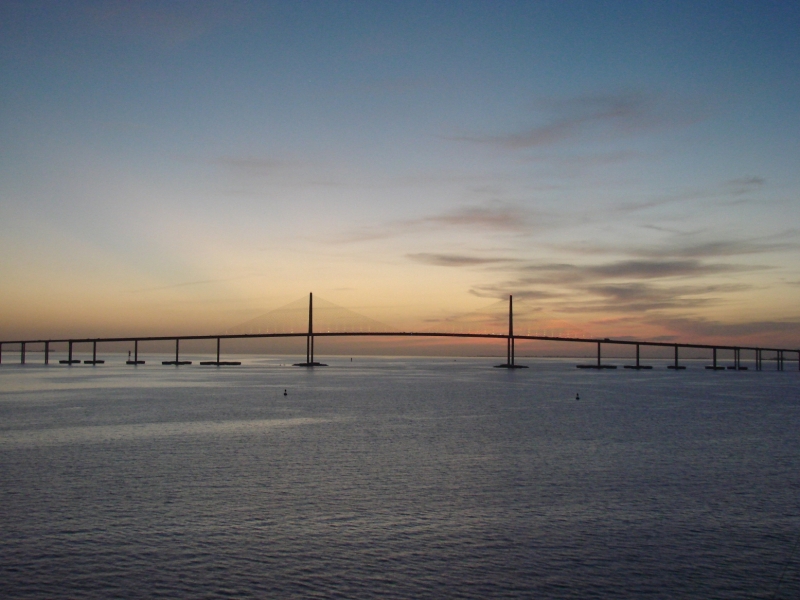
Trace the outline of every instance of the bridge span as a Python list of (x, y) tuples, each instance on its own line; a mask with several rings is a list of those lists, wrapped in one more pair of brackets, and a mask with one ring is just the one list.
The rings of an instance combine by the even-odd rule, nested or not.
[[(180, 360), (180, 342), (191, 340), (216, 340), (216, 360), (200, 362), (201, 365), (230, 366), (242, 364), (237, 361), (221, 361), (221, 341), (233, 339), (306, 338), (306, 360), (293, 366), (308, 367), (322, 367), (327, 366), (314, 360), (314, 339), (319, 337), (387, 337), (452, 338), (487, 339), (503, 340), (506, 344), (506, 362), (495, 368), (519, 369), (528, 367), (516, 362), (515, 345), (516, 340), (530, 340), (554, 342), (592, 344), (596, 345), (596, 362), (575, 365), (583, 369), (616, 369), (617, 366), (602, 361), (602, 346), (635, 346), (635, 363), (622, 366), (627, 369), (652, 369), (652, 365), (641, 364), (639, 351), (643, 347), (670, 348), (674, 350), (672, 363), (666, 367), (673, 370), (683, 370), (687, 366), (679, 364), (680, 349), (702, 349), (710, 351), (711, 364), (704, 366), (710, 370), (748, 370), (742, 363), (742, 352), (750, 353), (755, 370), (763, 370), (764, 360), (775, 362), (775, 370), (783, 371), (790, 357), (794, 357), (800, 371), (800, 349), (712, 344), (665, 342), (642, 340), (515, 334), (514, 329), (513, 296), (508, 297), (508, 333), (465, 333), (425, 331), (313, 331), (313, 294), (309, 294), (307, 331), (282, 333), (229, 333), (206, 335), (185, 335), (7, 340), (0, 341), (0, 364), (3, 363), (3, 346), (19, 346), (19, 364), (26, 364), (26, 351), (30, 345), (43, 344), (45, 366), (51, 363), (49, 359), (53, 344), (67, 344), (68, 359), (59, 360), (60, 364), (71, 365), (81, 363), (95, 365), (104, 364), (104, 360), (98, 358), (97, 352), (98, 344), (128, 342), (134, 344), (133, 356), (125, 363), (136, 366), (146, 362), (139, 359), (139, 342), (175, 341), (175, 359), (161, 362), (165, 365), (190, 365), (192, 361)], [(82, 361), (72, 357), (75, 344), (92, 344), (92, 359)], [(733, 352), (733, 365), (721, 366), (717, 356), (719, 350)]]

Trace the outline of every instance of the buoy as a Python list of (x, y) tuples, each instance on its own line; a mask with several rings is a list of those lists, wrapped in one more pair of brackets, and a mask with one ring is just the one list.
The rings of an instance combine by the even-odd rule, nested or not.
[(285, 388), (283, 395), (286, 396), (288, 395), (287, 391)]
[(579, 400), (580, 400), (580, 395), (578, 394), (580, 393), (576, 394), (576, 398), (574, 399)]

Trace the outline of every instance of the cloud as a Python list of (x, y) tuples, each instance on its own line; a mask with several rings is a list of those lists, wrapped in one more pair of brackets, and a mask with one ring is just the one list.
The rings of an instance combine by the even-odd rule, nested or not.
[(763, 187), (766, 183), (766, 181), (763, 177), (755, 176), (730, 179), (724, 185), (731, 194), (737, 196), (752, 192)]
[[(568, 313), (610, 312), (642, 312), (670, 309), (687, 309), (721, 303), (726, 295), (750, 289), (749, 285), (734, 283), (708, 283), (703, 280), (711, 275), (736, 273), (752, 270), (749, 266), (702, 262), (694, 259), (682, 260), (643, 260), (639, 259), (590, 264), (555, 263), (510, 265), (503, 270), (514, 269), (518, 278), (490, 285), (475, 285), (469, 292), (482, 297), (504, 298), (511, 295), (542, 300), (558, 300), (549, 304), (554, 311)], [(693, 286), (691, 281), (701, 281)]]
[(800, 244), (793, 242), (769, 242), (754, 240), (720, 240), (687, 245), (682, 247), (678, 245), (639, 251), (639, 255), (705, 258), (740, 256), (790, 250), (800, 249)]
[(422, 231), (438, 231), (443, 228), (464, 229), (520, 235), (530, 233), (537, 229), (546, 227), (554, 221), (548, 214), (533, 211), (513, 203), (495, 201), (480, 205), (462, 206), (444, 212), (415, 219), (399, 220), (372, 227), (363, 227), (349, 232), (333, 241), (339, 243), (349, 243), (390, 238)]
[(546, 122), (521, 132), (497, 135), (471, 135), (449, 136), (451, 140), (490, 144), (510, 149), (522, 149), (555, 145), (572, 139), (604, 139), (625, 136), (662, 126), (688, 123), (698, 119), (699, 113), (689, 107), (670, 100), (664, 96), (634, 91), (628, 91), (612, 94), (583, 95), (571, 98), (551, 100), (539, 103), (539, 109), (547, 114)]
[(141, 293), (185, 287), (204, 285), (234, 281), (256, 277), (257, 275), (252, 274), (248, 275), (234, 277), (213, 279), (185, 282), (161, 286), (136, 290), (133, 290), (129, 293)]
[(485, 206), (474, 206), (460, 207), (444, 213), (408, 222), (413, 224), (428, 225), (440, 225), (477, 228), (487, 230), (514, 232), (522, 233), (528, 230), (530, 226), (528, 213), (516, 205), (498, 202)]
[(593, 285), (582, 289), (590, 295), (603, 299), (598, 302), (592, 300), (564, 307), (565, 312), (594, 312), (598, 311), (619, 312), (644, 312), (658, 310), (679, 308), (684, 309), (701, 307), (719, 303), (721, 299), (719, 295), (748, 290), (751, 286), (740, 284), (684, 286), (658, 286), (637, 282), (632, 283)]
[(592, 265), (580, 265), (564, 263), (555, 263), (540, 265), (526, 265), (519, 270), (523, 275), (518, 282), (530, 285), (535, 284), (571, 284), (618, 279), (657, 279), (681, 277), (696, 277), (729, 272), (737, 272), (750, 269), (751, 267), (723, 264), (707, 264), (697, 260), (625, 260)]
[(557, 312), (568, 313), (593, 313), (597, 312), (616, 313), (622, 312), (637, 313), (668, 309), (691, 309), (721, 303), (723, 295), (750, 289), (749, 285), (735, 284), (666, 286), (640, 282), (609, 283), (555, 287), (549, 288), (540, 284), (531, 289), (532, 283), (523, 279), (498, 284), (475, 286), (469, 293), (483, 297), (506, 298), (510, 295), (525, 299), (548, 300), (556, 300), (556, 303), (550, 303), (551, 308)]
[(732, 239), (721, 239), (706, 241), (695, 241), (702, 236), (707, 236), (705, 232), (687, 234), (646, 224), (646, 228), (673, 234), (667, 241), (646, 246), (604, 245), (585, 245), (555, 246), (559, 250), (584, 255), (621, 254), (643, 259), (676, 259), (723, 258), (795, 250), (800, 249), (800, 243), (791, 240), (797, 236), (796, 230), (788, 230), (768, 238)]
[(602, 265), (590, 266), (583, 269), (587, 276), (601, 278), (623, 278), (646, 279), (673, 277), (700, 276), (719, 273), (744, 270), (745, 267), (723, 264), (705, 264), (697, 260), (626, 260)]
[(779, 321), (754, 321), (739, 323), (726, 323), (700, 318), (670, 317), (651, 317), (648, 322), (664, 327), (680, 335), (687, 336), (720, 337), (737, 337), (764, 334), (774, 334), (778, 333), (797, 338), (800, 333), (800, 322), (795, 320)]
[(498, 285), (490, 285), (476, 286), (469, 290), (469, 294), (484, 298), (494, 298), (507, 300), (510, 295), (519, 300), (538, 300), (558, 298), (559, 294), (542, 290), (533, 290), (516, 288), (500, 284)]
[(706, 188), (685, 190), (678, 193), (657, 196), (648, 200), (633, 202), (623, 202), (611, 210), (624, 214), (634, 213), (671, 204), (690, 202), (715, 202), (724, 207), (749, 202), (753, 200), (740, 197), (758, 189), (766, 183), (762, 177), (747, 177), (734, 179)]
[(476, 266), (489, 264), (506, 263), (515, 261), (517, 259), (505, 258), (483, 258), (472, 256), (448, 254), (424, 253), (406, 254), (406, 257), (418, 263), (438, 266), (453, 267)]

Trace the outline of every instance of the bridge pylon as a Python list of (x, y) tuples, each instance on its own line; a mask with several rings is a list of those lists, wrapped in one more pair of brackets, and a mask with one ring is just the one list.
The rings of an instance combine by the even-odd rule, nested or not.
[(314, 346), (313, 323), (313, 293), (309, 293), (309, 305), (308, 328), (308, 333), (306, 337), (306, 361), (303, 363), (296, 363), (292, 366), (310, 367), (323, 366), (328, 366), (328, 365), (314, 361)]
[(513, 330), (513, 296), (509, 294), (509, 330), (507, 338), (507, 359), (506, 363), (494, 366), (497, 368), (505, 368), (509, 369), (528, 368), (526, 365), (520, 365), (515, 363), (515, 340)]

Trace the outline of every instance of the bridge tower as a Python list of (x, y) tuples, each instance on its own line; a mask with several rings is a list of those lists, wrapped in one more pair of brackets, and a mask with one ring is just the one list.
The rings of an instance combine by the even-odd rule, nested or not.
[(510, 369), (523, 368), (529, 368), (524, 365), (519, 365), (515, 363), (515, 340), (513, 330), (513, 296), (509, 294), (509, 308), (507, 346), (507, 359), (506, 364), (496, 365), (496, 368), (506, 368)]
[(314, 346), (313, 323), (313, 293), (309, 293), (309, 298), (308, 333), (306, 337), (306, 361), (303, 363), (297, 363), (293, 366), (313, 367), (318, 366), (327, 366), (327, 365), (314, 361)]

